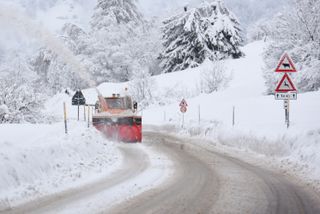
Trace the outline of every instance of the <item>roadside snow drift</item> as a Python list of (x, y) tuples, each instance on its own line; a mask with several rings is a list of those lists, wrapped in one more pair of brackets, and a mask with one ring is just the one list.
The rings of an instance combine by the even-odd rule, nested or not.
[(107, 141), (94, 129), (87, 129), (85, 123), (81, 123), (69, 122), (69, 135), (64, 135), (64, 123), (59, 123), (52, 125), (1, 125), (0, 130), (1, 137), (0, 142), (0, 211), (8, 207), (19, 203), (67, 189), (91, 181), (108, 173), (117, 168), (121, 161), (121, 156), (118, 150), (113, 143)]

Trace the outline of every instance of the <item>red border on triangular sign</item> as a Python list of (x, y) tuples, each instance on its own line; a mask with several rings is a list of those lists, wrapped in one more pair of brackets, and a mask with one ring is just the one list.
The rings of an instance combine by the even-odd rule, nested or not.
[[(275, 91), (276, 92), (288, 92), (297, 91), (297, 90), (290, 77), (286, 72), (277, 86), (277, 87)], [(290, 85), (291, 89), (285, 89), (287, 90), (280, 89), (281, 86), (286, 79), (287, 79)]]
[(179, 105), (181, 107), (187, 107), (188, 105), (185, 99), (182, 99), (182, 100)]
[[(282, 57), (275, 71), (276, 72), (297, 72), (297, 71), (292, 60), (286, 52)], [(287, 59), (290, 65), (290, 67), (293, 69), (282, 69), (280, 68), (282, 65), (285, 59)]]

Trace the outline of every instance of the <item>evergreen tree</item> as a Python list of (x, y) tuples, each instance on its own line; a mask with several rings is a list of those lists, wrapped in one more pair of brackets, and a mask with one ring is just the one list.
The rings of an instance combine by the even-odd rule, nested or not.
[(143, 33), (145, 23), (135, 4), (135, 0), (98, 0), (91, 23), (92, 30), (91, 35), (92, 35), (91, 44), (93, 55), (89, 57), (95, 66), (92, 70), (94, 76), (97, 80), (98, 83), (109, 81), (125, 81), (129, 80), (133, 72), (136, 68), (138, 54), (132, 54), (133, 50), (131, 44), (134, 44), (139, 36)]
[(184, 12), (165, 21), (164, 20), (163, 35), (163, 44), (165, 48), (164, 52), (160, 55), (161, 65), (165, 72), (169, 72), (181, 70), (191, 67), (195, 67), (203, 63), (205, 59), (209, 59), (213, 61), (223, 59), (229, 57), (238, 58), (242, 56), (242, 52), (238, 49), (242, 40), (240, 33), (239, 23), (234, 15), (226, 8), (222, 2), (217, 1), (203, 3), (200, 7), (188, 10), (188, 8), (184, 8)]
[(118, 26), (124, 24), (128, 24), (137, 25), (142, 23), (142, 17), (138, 11), (136, 6), (133, 0), (98, 0), (97, 6), (96, 6), (94, 14), (92, 18), (91, 25), (94, 30), (99, 30), (103, 29), (108, 31), (109, 30), (113, 30), (109, 28), (111, 27)]

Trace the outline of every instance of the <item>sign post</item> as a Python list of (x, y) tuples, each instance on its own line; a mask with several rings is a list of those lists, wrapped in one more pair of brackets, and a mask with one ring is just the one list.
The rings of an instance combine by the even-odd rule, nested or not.
[(77, 117), (79, 122), (80, 112), (79, 114), (80, 109), (80, 105), (84, 105), (86, 104), (86, 100), (82, 92), (80, 91), (82, 90), (78, 90), (74, 95), (72, 98), (72, 105), (77, 105), (78, 109), (78, 113)]
[(185, 99), (182, 99), (182, 100), (179, 105), (180, 106), (180, 110), (182, 114), (182, 129), (184, 126), (184, 115), (187, 111), (188, 104), (187, 103)]
[(285, 122), (288, 129), (290, 126), (290, 100), (297, 100), (297, 90), (295, 86), (288, 73), (297, 72), (297, 71), (292, 60), (289, 56), (289, 55), (285, 53), (280, 60), (280, 61), (275, 71), (276, 72), (283, 72), (284, 74), (280, 81), (279, 82), (275, 90), (275, 99), (278, 100), (284, 100), (285, 118)]
[(87, 120), (88, 118), (88, 129), (90, 126), (90, 108), (91, 108), (88, 104), (87, 108), (88, 108)]
[(64, 113), (64, 118), (65, 130), (65, 134), (69, 133), (68, 132), (67, 127), (67, 113), (66, 108), (66, 104), (64, 101), (63, 105)]

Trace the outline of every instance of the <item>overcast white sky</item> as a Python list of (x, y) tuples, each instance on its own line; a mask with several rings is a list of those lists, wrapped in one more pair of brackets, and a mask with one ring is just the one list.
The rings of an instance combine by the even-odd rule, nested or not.
[(139, 6), (144, 14), (147, 16), (149, 16), (160, 15), (160, 16), (177, 9), (181, 8), (182, 11), (183, 6), (190, 4), (199, 3), (203, 0), (138, 0)]

